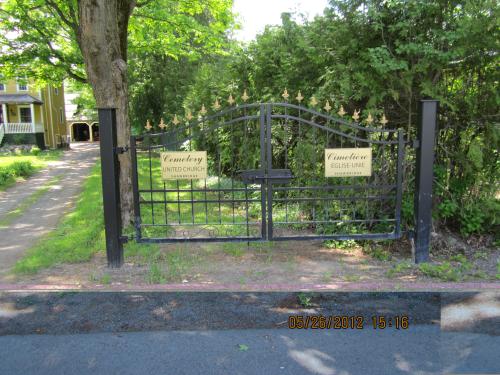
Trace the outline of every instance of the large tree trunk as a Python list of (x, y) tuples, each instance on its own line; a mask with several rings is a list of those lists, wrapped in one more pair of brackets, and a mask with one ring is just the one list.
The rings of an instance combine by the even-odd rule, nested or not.
[[(77, 38), (84, 59), (88, 80), (92, 87), (98, 108), (116, 108), (117, 120), (117, 140), (118, 146), (129, 145), (130, 129), (128, 114), (127, 50), (127, 31), (129, 19), (135, 5), (135, 1), (127, 0), (79, 0), (79, 27)], [(132, 217), (133, 198), (131, 186), (131, 160), (129, 152), (119, 155), (120, 169), (120, 189), (122, 220), (125, 226), (130, 225)]]

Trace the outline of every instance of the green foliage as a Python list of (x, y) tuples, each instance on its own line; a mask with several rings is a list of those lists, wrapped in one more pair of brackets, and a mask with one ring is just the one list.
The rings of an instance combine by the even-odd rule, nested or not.
[(162, 270), (160, 265), (157, 263), (153, 263), (149, 265), (151, 266), (150, 267), (146, 278), (148, 283), (153, 284), (159, 284), (164, 283), (167, 281), (165, 276)]
[[(5, 0), (0, 7), (0, 44), (4, 47), (0, 56), (0, 71), (6, 77), (26, 76), (36, 78), (38, 84), (60, 82), (67, 76), (82, 83), (86, 81), (86, 75), (83, 63), (83, 58), (77, 41), (79, 6), (78, 1)], [(176, 59), (183, 55), (194, 60), (207, 51), (211, 53), (222, 51), (227, 38), (225, 32), (235, 26), (231, 11), (232, 1), (228, 0), (181, 1), (155, 0), (145, 2), (139, 7), (135, 8), (128, 23), (128, 49), (132, 55), (142, 57), (152, 53)]]
[(472, 263), (468, 261), (464, 255), (460, 254), (451, 257), (449, 261), (442, 262), (441, 264), (423, 263), (418, 266), (419, 270), (426, 275), (434, 278), (438, 278), (445, 281), (459, 281), (463, 279), (466, 275), (466, 273), (472, 269)]
[(38, 156), (40, 154), (41, 150), (41, 149), (35, 146), (31, 148), (30, 153), (35, 156)]
[(299, 293), (297, 296), (298, 301), (301, 306), (305, 308), (309, 308), (309, 307), (313, 306), (312, 300), (313, 296), (309, 293)]
[(390, 278), (394, 277), (399, 274), (405, 272), (405, 271), (413, 269), (414, 265), (409, 262), (401, 262), (396, 264), (390, 269), (386, 272), (386, 276)]
[(109, 285), (111, 282), (111, 276), (108, 274), (103, 274), (99, 280), (99, 283), (105, 285)]
[[(241, 48), (234, 46), (229, 56), (203, 62), (195, 77), (184, 106), (198, 109), (202, 103), (212, 103), (216, 96), (224, 98), (231, 93), (237, 97), (246, 88), (252, 101), (282, 101), (280, 94), (286, 86), (292, 96), (300, 89), (307, 100), (314, 94), (322, 103), (328, 98), (335, 111), (342, 105), (351, 114), (355, 108), (365, 108), (361, 115), (366, 117), (368, 108), (379, 115), (384, 112), (390, 120), (388, 127), (405, 129), (407, 139), (416, 139), (418, 100), (432, 97), (440, 100), (439, 132), (435, 170), (435, 222), (456, 230), (464, 236), (498, 232), (499, 209), (496, 197), (500, 175), (500, 134), (498, 108), (500, 102), (497, 87), (499, 77), (497, 52), (500, 33), (495, 20), (500, 17), (500, 10), (494, 0), (466, 1), (458, 4), (447, 1), (429, 2), (396, 0), (388, 2), (374, 0), (362, 3), (348, 0), (332, 0), (324, 15), (301, 26), (288, 14), (282, 16), (282, 25), (267, 28), (255, 41)], [(410, 152), (405, 173), (405, 194), (402, 204), (402, 223), (412, 226), (413, 220), (414, 155)], [(315, 151), (308, 142), (297, 142), (294, 152), (308, 160), (315, 160)], [(276, 132), (277, 143), (272, 151), (279, 156), (282, 136)], [(306, 180), (315, 174), (314, 167), (307, 165), (301, 168), (311, 174)], [(339, 228), (325, 226), (321, 231), (338, 233)]]
[(343, 241), (339, 240), (328, 240), (323, 242), (324, 246), (328, 248), (329, 249), (352, 249), (359, 245), (358, 244), (355, 240), (347, 240)]
[(444, 262), (441, 264), (437, 264), (423, 263), (419, 265), (419, 270), (426, 275), (430, 277), (437, 278), (446, 281), (459, 281), (461, 278), (461, 274), (459, 269), (453, 266), (448, 262)]
[(5, 166), (0, 166), (0, 188), (5, 187), (10, 184), (14, 182), (16, 178), (21, 177), (28, 177), (34, 173), (36, 169), (31, 162), (27, 161), (17, 161)]
[(228, 255), (230, 255), (234, 257), (241, 257), (245, 255), (245, 251), (242, 243), (224, 243), (222, 246), (223, 252)]
[(392, 258), (391, 253), (382, 246), (375, 245), (371, 244), (368, 244), (370, 245), (363, 247), (363, 251), (374, 258), (381, 261), (388, 261)]

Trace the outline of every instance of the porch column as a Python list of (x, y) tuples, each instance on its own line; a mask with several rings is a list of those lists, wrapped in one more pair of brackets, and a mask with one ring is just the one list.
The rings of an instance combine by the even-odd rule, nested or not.
[(35, 126), (35, 106), (32, 102), (30, 106), (31, 108), (31, 119), (32, 129), (32, 133), (36, 133)]
[(93, 139), (92, 124), (87, 124), (89, 128), (89, 141), (92, 142), (93, 142)]
[(3, 103), (5, 104), (2, 104), (3, 121), (3, 122), (5, 125), (8, 121), (7, 117), (8, 115), (7, 108), (7, 104)]

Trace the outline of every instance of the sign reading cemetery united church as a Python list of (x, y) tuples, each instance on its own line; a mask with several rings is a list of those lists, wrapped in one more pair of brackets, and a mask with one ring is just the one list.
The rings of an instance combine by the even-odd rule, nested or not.
[(343, 177), (366, 176), (371, 176), (372, 172), (372, 148), (340, 148), (338, 149), (325, 149), (325, 177)]
[(167, 180), (194, 179), (207, 179), (207, 151), (187, 151), (185, 152), (163, 152), (160, 154), (162, 179)]

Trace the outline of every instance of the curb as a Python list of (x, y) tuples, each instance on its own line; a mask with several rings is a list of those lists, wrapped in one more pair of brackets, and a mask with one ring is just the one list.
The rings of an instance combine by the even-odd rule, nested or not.
[(89, 292), (93, 291), (112, 292), (200, 292), (256, 292), (260, 291), (271, 292), (297, 292), (301, 291), (318, 292), (391, 292), (431, 292), (435, 291), (454, 292), (473, 292), (500, 291), (500, 282), (433, 283), (420, 283), (416, 282), (408, 283), (380, 282), (338, 282), (326, 284), (262, 284), (254, 283), (242, 284), (192, 283), (168, 284), (145, 284), (131, 285), (119, 283), (113, 283), (109, 285), (96, 284), (92, 285), (57, 284), (0, 284), (0, 292), (42, 292), (75, 291)]

